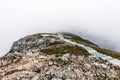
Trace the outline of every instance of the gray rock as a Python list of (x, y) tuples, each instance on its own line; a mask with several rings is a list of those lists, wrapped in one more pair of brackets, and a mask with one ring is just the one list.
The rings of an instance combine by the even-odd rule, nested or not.
[(64, 61), (68, 61), (70, 59), (70, 55), (71, 54), (67, 53), (65, 54), (61, 57), (59, 58)]

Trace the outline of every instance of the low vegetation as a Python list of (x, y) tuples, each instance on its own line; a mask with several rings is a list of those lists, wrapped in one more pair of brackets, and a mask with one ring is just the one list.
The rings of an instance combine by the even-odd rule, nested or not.
[(63, 31), (63, 36), (68, 39), (71, 39), (73, 41), (78, 42), (82, 44), (89, 44), (97, 46), (97, 45), (92, 42), (89, 41), (80, 37), (80, 36), (75, 35), (71, 33), (64, 33)]
[(120, 53), (118, 52), (113, 51), (102, 48), (93, 46), (90, 46), (99, 52), (109, 55), (120, 60)]
[(99, 52), (103, 53), (107, 55), (109, 55), (120, 60), (120, 53), (118, 52), (113, 51), (102, 48), (91, 42), (87, 40), (85, 40), (78, 36), (71, 33), (63, 33), (64, 37), (71, 40), (81, 44), (83, 44), (87, 46), (89, 46), (93, 48)]
[(50, 55), (53, 54), (63, 54), (68, 53), (76, 55), (82, 55), (86, 56), (90, 55), (87, 51), (80, 47), (76, 46), (75, 46), (65, 45), (67, 46), (62, 46), (57, 48), (47, 49), (39, 50), (42, 52)]

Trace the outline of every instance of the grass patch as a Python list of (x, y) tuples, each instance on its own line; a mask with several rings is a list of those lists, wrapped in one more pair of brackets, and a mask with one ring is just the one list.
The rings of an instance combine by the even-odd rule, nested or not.
[(56, 41), (53, 43), (49, 43), (49, 46), (51, 46), (59, 44), (64, 44), (64, 42)]
[(64, 37), (71, 40), (84, 45), (91, 47), (99, 52), (100, 52), (107, 55), (111, 56), (120, 60), (120, 53), (118, 52), (113, 51), (102, 48), (87, 40), (85, 40), (78, 36), (70, 33), (63, 33)]
[(90, 55), (87, 51), (80, 47), (76, 46), (75, 46), (65, 45), (67, 46), (62, 46), (58, 48), (47, 49), (39, 50), (42, 52), (49, 55), (54, 54), (63, 54), (68, 53), (76, 55), (82, 55), (86, 56)]
[(99, 52), (109, 55), (120, 60), (120, 53), (118, 52), (113, 51), (102, 48), (93, 46), (90, 46)]
[(78, 42), (82, 44), (87, 44), (85, 43), (89, 44), (97, 46), (97, 45), (90, 41), (82, 38), (79, 36), (75, 35), (71, 33), (63, 33), (64, 38), (70, 39), (76, 42)]

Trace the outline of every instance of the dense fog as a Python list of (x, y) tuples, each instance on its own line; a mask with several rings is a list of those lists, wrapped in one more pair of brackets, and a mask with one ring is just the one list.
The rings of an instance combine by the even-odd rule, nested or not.
[(120, 51), (120, 36), (119, 38), (120, 32), (120, 1), (118, 0), (0, 0), (0, 28), (1, 26), (0, 33), (0, 56), (6, 54), (9, 50), (13, 42), (24, 36), (31, 34), (43, 32), (52, 32), (65, 31), (74, 33), (79, 35), (97, 44), (102, 47), (113, 50), (118, 51)]

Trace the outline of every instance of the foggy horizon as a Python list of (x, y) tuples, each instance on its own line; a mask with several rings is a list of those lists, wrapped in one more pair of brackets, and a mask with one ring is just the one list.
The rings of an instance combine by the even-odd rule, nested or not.
[(0, 56), (5, 54), (9, 51), (11, 46), (13, 42), (21, 38), (30, 34), (40, 33), (45, 32), (57, 32), (64, 31), (73, 33), (83, 37), (83, 38), (87, 39), (100, 46), (108, 49), (120, 52), (120, 36), (119, 38), (120, 32), (120, 1), (118, 0), (99, 0), (101, 1), (95, 0), (83, 0), (85, 1), (79, 0), (59, 0), (61, 1), (53, 0), (27, 0), (22, 0), (18, 1), (14, 0), (0, 0), (0, 48)]

